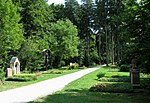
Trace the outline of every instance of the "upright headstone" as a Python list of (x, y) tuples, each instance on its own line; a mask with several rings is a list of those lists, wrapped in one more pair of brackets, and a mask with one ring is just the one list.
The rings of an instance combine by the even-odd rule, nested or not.
[(13, 75), (13, 70), (11, 68), (7, 68), (7, 77), (12, 77)]
[(130, 69), (130, 73), (131, 83), (133, 87), (139, 87), (140, 85), (140, 79), (139, 68), (137, 66), (137, 62), (134, 58), (131, 63)]
[(10, 62), (10, 68), (13, 70), (14, 74), (19, 74), (20, 72), (20, 63), (17, 57), (12, 57), (11, 61)]
[(42, 53), (45, 57), (45, 67), (47, 71), (48, 69), (48, 64), (49, 66), (48, 59), (48, 50), (46, 49), (45, 48), (42, 52)]

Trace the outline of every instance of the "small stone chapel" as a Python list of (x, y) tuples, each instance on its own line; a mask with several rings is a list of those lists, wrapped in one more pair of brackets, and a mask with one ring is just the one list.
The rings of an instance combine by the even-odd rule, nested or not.
[(14, 72), (14, 74), (19, 74), (20, 72), (20, 63), (17, 57), (12, 57), (12, 58), (10, 62), (10, 67)]

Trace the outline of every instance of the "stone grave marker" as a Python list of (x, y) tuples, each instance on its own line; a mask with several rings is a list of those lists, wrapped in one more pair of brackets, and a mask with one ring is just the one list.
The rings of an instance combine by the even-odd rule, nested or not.
[(139, 87), (140, 85), (140, 77), (139, 68), (137, 66), (136, 60), (133, 59), (132, 62), (130, 69), (130, 73), (131, 83), (133, 87)]
[(7, 68), (7, 77), (12, 77), (13, 75), (13, 70), (11, 68)]

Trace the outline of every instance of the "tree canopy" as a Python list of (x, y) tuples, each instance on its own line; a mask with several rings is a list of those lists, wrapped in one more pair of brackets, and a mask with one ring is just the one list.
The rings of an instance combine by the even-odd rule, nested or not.
[(18, 50), (21, 46), (22, 42), (24, 41), (23, 32), (22, 23), (20, 23), (20, 19), (21, 19), (20, 15), (17, 10), (17, 7), (13, 4), (11, 0), (1, 0), (0, 3), (0, 39), (1, 37), (0, 42), (0, 46), (1, 44), (0, 51), (0, 59), (4, 60), (5, 61), (7, 60), (7, 56), (9, 56), (9, 54), (14, 55), (15, 55), (14, 52)]
[(80, 4), (75, 0), (65, 0), (65, 4), (58, 5), (52, 4), (51, 5), (47, 4), (47, 0), (1, 0), (0, 5), (0, 46), (0, 55), (1, 59), (0, 66), (7, 67), (9, 59), (13, 56), (18, 56), (22, 64), (21, 70), (28, 70), (32, 71), (44, 69), (44, 57), (41, 53), (43, 49), (47, 49), (48, 55), (49, 53), (48, 60), (49, 66), (54, 67), (52, 66), (60, 67), (62, 60), (67, 66), (71, 62), (75, 62), (82, 66), (84, 65), (87, 66), (106, 63), (108, 65), (110, 63), (118, 65), (126, 64), (129, 65), (132, 59), (137, 59), (139, 68), (143, 68), (146, 73), (150, 72), (149, 66), (150, 66), (149, 52), (150, 48), (149, 46), (150, 42), (149, 32), (150, 26), (150, 0), (140, 0), (140, 3), (135, 0), (82, 0), (82, 3)]

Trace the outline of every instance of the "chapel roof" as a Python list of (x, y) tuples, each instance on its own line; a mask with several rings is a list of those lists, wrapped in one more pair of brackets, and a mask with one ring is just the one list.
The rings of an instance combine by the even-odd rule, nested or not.
[(11, 61), (9, 62), (12, 63), (19, 62), (18, 58), (16, 57), (12, 57)]

